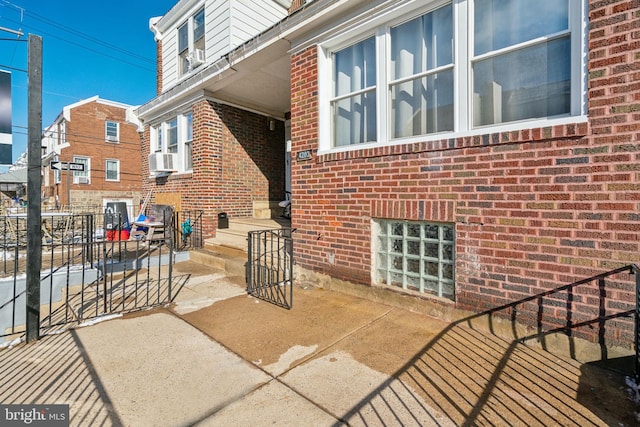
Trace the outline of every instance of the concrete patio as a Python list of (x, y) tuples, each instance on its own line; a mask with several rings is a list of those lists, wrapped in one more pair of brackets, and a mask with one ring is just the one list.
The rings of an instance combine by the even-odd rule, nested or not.
[(148, 426), (377, 425), (580, 425), (637, 425), (636, 405), (631, 401), (622, 375), (503, 338), (469, 322), (448, 323), (415, 312), (342, 293), (296, 284), (292, 311), (247, 296), (244, 286), (223, 273), (191, 262), (176, 264), (175, 272), (184, 279), (175, 304), (45, 336), (38, 342), (0, 350), (0, 403), (69, 404), (72, 426)]

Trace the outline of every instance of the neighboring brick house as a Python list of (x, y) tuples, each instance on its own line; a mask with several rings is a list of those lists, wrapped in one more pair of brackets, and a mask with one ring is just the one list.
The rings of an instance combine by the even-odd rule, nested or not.
[[(94, 208), (100, 210), (108, 203), (126, 203), (130, 210), (129, 215), (135, 214), (133, 207), (139, 205), (141, 197), (141, 173), (140, 166), (141, 146), (137, 123), (132, 106), (117, 102), (106, 100), (95, 96), (64, 107), (53, 123), (45, 129), (43, 137), (43, 203), (51, 207)], [(84, 164), (84, 171), (72, 171), (53, 169), (50, 164), (69, 163)]]
[[(293, 3), (290, 14), (249, 41), (187, 73), (170, 88), (162, 84), (178, 54), (166, 54), (171, 38), (159, 37), (159, 95), (138, 110), (146, 125), (144, 150), (154, 141), (153, 122), (179, 105), (194, 106), (193, 167), (183, 186), (190, 198), (212, 210), (229, 210), (235, 215), (249, 214), (246, 202), (256, 199), (248, 188), (279, 186), (282, 176), (269, 175), (263, 167), (257, 183), (237, 159), (253, 160), (272, 149), (263, 117), (290, 119), (292, 214), (297, 272), (315, 280), (342, 280), (349, 288), (367, 287), (433, 302), (434, 312), (452, 317), (459, 312), (488, 310), (514, 303), (498, 314), (525, 325), (533, 331), (558, 330), (602, 344), (628, 346), (634, 341), (633, 324), (618, 317), (635, 307), (632, 275), (614, 274), (606, 285), (597, 280), (578, 287), (580, 281), (639, 261), (640, 221), (640, 64), (638, 25), (640, 5), (637, 1), (541, 0), (532, 8), (528, 0), (399, 1), (317, 0)], [(165, 182), (149, 182), (147, 186), (180, 192), (178, 175)], [(280, 82), (275, 77), (287, 78), (291, 88), (274, 94)], [(190, 3), (194, 12), (207, 2), (180, 2), (173, 10)], [(283, 77), (280, 65), (290, 62), (289, 74)], [(188, 14), (172, 23), (178, 29)], [(215, 215), (210, 215), (210, 232), (215, 228)]]

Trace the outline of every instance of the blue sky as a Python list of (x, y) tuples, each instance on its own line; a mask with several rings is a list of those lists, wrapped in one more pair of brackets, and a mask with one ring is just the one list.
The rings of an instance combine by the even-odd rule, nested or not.
[[(23, 31), (25, 35), (18, 40), (18, 36), (0, 30), (0, 69), (12, 72), (13, 161), (27, 149), (27, 73), (21, 70), (27, 70), (27, 34), (41, 35), (43, 42), (43, 102), (42, 123), (44, 128), (53, 122), (64, 106), (97, 95), (102, 98), (134, 105), (145, 103), (155, 96), (155, 42), (147, 24), (151, 17), (164, 15), (178, 0), (142, 0), (99, 2), (72, 0), (0, 0), (0, 27)], [(2, 173), (7, 168), (0, 168)]]

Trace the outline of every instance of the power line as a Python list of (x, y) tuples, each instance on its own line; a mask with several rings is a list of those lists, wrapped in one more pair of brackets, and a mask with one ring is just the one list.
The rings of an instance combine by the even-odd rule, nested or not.
[[(42, 35), (46, 35), (51, 37), (94, 53), (147, 71), (156, 71), (152, 69), (126, 60), (120, 57), (108, 54), (102, 51), (94, 49), (76, 42), (64, 38), (33, 26), (30, 26), (35, 30)], [(94, 39), (93, 43), (99, 44), (110, 49), (119, 51), (131, 57), (150, 63), (156, 63), (154, 61), (108, 43), (98, 41), (98, 39)], [(73, 34), (72, 30), (66, 30), (63, 28), (69, 28), (63, 26), (60, 24), (49, 24), (55, 26), (64, 27), (60, 29)], [(6, 17), (2, 18), (15, 24), (19, 24), (21, 23)], [(89, 39), (92, 37), (84, 35), (82, 38)], [(31, 11), (26, 14), (32, 15)], [(0, 6), (7, 7), (4, 5), (0, 4)]]
[[(46, 137), (52, 138), (55, 136), (65, 135), (63, 136), (76, 138), (75, 141), (66, 141), (65, 144), (73, 144), (73, 142), (80, 143), (87, 143), (95, 141), (104, 142), (105, 144), (109, 144), (113, 146), (113, 148), (121, 147), (128, 150), (133, 148), (129, 147), (133, 145), (141, 146), (141, 141), (121, 139), (117, 143), (107, 142), (105, 138), (98, 137), (90, 135), (55, 131), (48, 131)], [(19, 135), (28, 135), (27, 133), (18, 131), (12, 133)], [(26, 127), (14, 125), (13, 127), (24, 129), (28, 129)], [(45, 133), (46, 129), (43, 129), (42, 133)]]
[[(155, 64), (155, 60), (150, 59), (128, 50), (96, 38), (90, 35), (81, 32), (73, 28), (64, 25), (25, 9), (26, 15), (30, 16), (37, 20), (61, 29), (69, 33), (80, 36), (80, 37), (92, 42), (110, 49), (118, 51), (127, 55), (152, 64)], [(6, 3), (10, 3), (7, 0), (2, 0)]]
[(2, 64), (0, 64), (0, 67), (13, 70), (16, 71), (23, 72), (27, 73), (28, 71), (29, 70), (23, 69), (21, 69), (6, 65)]
[[(94, 53), (108, 58), (113, 59), (126, 64), (148, 71), (156, 71), (149, 68), (123, 59), (116, 56), (105, 53), (100, 51), (63, 38), (56, 35), (40, 29), (32, 27), (37, 30), (39, 34), (43, 35), (47, 35), (54, 38)], [(3, 18), (11, 22), (16, 22), (8, 18)]]

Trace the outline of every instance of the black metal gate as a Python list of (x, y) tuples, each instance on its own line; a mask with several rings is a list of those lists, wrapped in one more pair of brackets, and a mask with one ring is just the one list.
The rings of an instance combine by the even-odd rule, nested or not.
[(293, 241), (291, 235), (293, 230), (289, 228), (253, 231), (248, 233), (247, 291), (250, 295), (288, 309), (292, 308)]
[[(106, 315), (130, 312), (171, 302), (175, 294), (172, 284), (174, 253), (172, 226), (165, 228), (163, 232), (142, 240), (129, 240), (128, 233), (121, 229), (119, 220), (115, 221), (116, 226), (108, 230), (95, 228), (95, 217), (91, 214), (50, 214), (42, 217), (42, 261), (40, 273), (40, 332), (46, 333)], [(26, 216), (0, 216), (0, 309), (0, 341), (18, 339), (26, 333), (26, 284), (25, 273), (28, 263), (26, 244)]]

